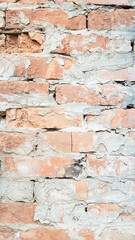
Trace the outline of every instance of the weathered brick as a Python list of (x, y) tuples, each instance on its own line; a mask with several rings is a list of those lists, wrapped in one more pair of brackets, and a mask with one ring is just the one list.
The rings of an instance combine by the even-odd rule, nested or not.
[[(32, 58), (24, 58), (20, 59), (20, 64), (16, 68), (15, 76), (19, 77), (23, 77), (26, 76), (31, 79), (32, 78), (37, 78), (54, 79), (61, 79), (63, 74), (64, 70), (69, 70), (72, 65), (74, 61), (72, 59), (66, 58), (52, 58), (51, 60), (46, 58), (34, 58), (30, 57)], [(29, 61), (30, 63), (28, 68), (25, 67), (25, 62), (26, 62)]]
[(84, 180), (79, 181), (75, 182), (76, 194), (75, 198), (78, 199), (86, 199), (88, 196), (88, 183)]
[(5, 157), (4, 162), (5, 166), (5, 170), (10, 171), (12, 171), (16, 168), (15, 165), (14, 159), (11, 157)]
[(11, 95), (19, 93), (24, 93), (37, 92), (41, 93), (45, 95), (48, 95), (49, 93), (48, 87), (48, 83), (38, 83), (34, 82), (20, 81), (1, 81), (0, 84), (0, 94), (7, 95)]
[(26, 232), (20, 231), (20, 239), (23, 240), (29, 240), (31, 239), (36, 240), (40, 240), (44, 238), (44, 239), (49, 240), (57, 240), (59, 239), (70, 240), (69, 234), (68, 234), (67, 230), (62, 229), (46, 228), (40, 227), (42, 228), (38, 228), (27, 230)]
[(94, 151), (94, 142), (93, 144), (94, 133), (90, 132), (83, 132), (85, 133), (79, 132), (80, 133), (73, 132), (72, 135), (72, 151), (75, 152), (90, 152)]
[(67, 13), (60, 9), (53, 10), (49, 8), (44, 8), (34, 11), (33, 11), (29, 9), (21, 9), (21, 11), (16, 9), (14, 10), (7, 10), (6, 13), (6, 28), (10, 29), (17, 28), (22, 29), (28, 25), (36, 24), (38, 23), (42, 24), (42, 22), (50, 23), (56, 27), (59, 25), (68, 29), (77, 30), (84, 29), (86, 26), (86, 19), (85, 15), (79, 15), (75, 17), (71, 18), (68, 17)]
[(30, 202), (33, 201), (33, 182), (29, 181), (30, 182), (22, 181), (9, 181), (3, 180), (5, 181), (1, 181), (0, 190), (0, 197), (1, 197), (3, 202), (11, 201), (15, 202), (16, 201)]
[(64, 177), (66, 174), (66, 169), (72, 165), (73, 161), (73, 159), (71, 158), (63, 157), (49, 157), (49, 159), (42, 158), (20, 157), (18, 158), (12, 159), (12, 162), (14, 162), (14, 166), (12, 163), (13, 168), (10, 167), (11, 163), (11, 159), (10, 158), (6, 159), (5, 165), (6, 169), (7, 170), (11, 172), (13, 171), (18, 176), (23, 176), (25, 177), (29, 176), (37, 177), (35, 176), (51, 177), (49, 178), (58, 177)]
[(43, 151), (48, 149), (50, 148), (57, 152), (71, 152), (71, 133), (67, 132), (46, 132), (48, 133), (44, 133), (42, 141), (42, 145)]
[(128, 0), (86, 0), (86, 4), (91, 4), (106, 5), (116, 5), (125, 6), (129, 6), (130, 4)]
[(9, 127), (34, 128), (45, 128), (52, 129), (57, 128), (55, 129), (60, 129), (72, 126), (81, 126), (82, 122), (82, 115), (80, 114), (76, 114), (76, 115), (69, 112), (66, 112), (64, 109), (60, 108), (26, 108), (24, 109), (11, 109), (7, 110), (6, 115), (6, 122)]
[(104, 229), (101, 235), (101, 238), (99, 239), (104, 240), (114, 240), (112, 239), (121, 240), (134, 240), (135, 236), (134, 234), (128, 232), (129, 230), (130, 229), (125, 229), (125, 228), (121, 231), (117, 229), (105, 228), (107, 229)]
[(99, 215), (101, 214), (101, 215), (105, 213), (103, 212), (114, 212), (112, 211), (117, 212), (122, 208), (117, 204), (109, 203), (101, 203), (97, 204), (94, 204), (89, 206), (87, 210), (89, 211), (87, 212), (92, 211), (93, 208), (95, 210), (96, 208)]
[(96, 156), (92, 156), (88, 155), (87, 158), (88, 167), (87, 168), (88, 175), (99, 176), (113, 176), (124, 177), (122, 178), (127, 177), (133, 176), (134, 172), (133, 169), (134, 161), (135, 161), (134, 157), (122, 156), (113, 156), (98, 158)]
[[(69, 55), (76, 51), (79, 52), (102, 52), (104, 51), (109, 52), (110, 50), (119, 51), (120, 47), (122, 47), (121, 45), (121, 41), (117, 38), (110, 39), (109, 37), (105, 37), (101, 35), (89, 34), (90, 35), (74, 34), (66, 34), (65, 38), (61, 41), (61, 44), (52, 52), (62, 54)], [(122, 43), (125, 48), (126, 44), (129, 48), (130, 44), (130, 41), (124, 40), (123, 39)]]
[(6, 239), (10, 240), (14, 240), (14, 235), (15, 237), (14, 230), (13, 229), (6, 227), (0, 227), (0, 239), (3, 240), (8, 240)]
[[(5, 53), (40, 53), (43, 49), (43, 44), (45, 40), (45, 38), (42, 34), (31, 32), (28, 34), (24, 33), (16, 35), (7, 35), (3, 37), (5, 37), (5, 41), (3, 43), (4, 46), (0, 47), (0, 52), (2, 53), (6, 52)], [(0, 38), (4, 36), (1, 33)], [(1, 43), (0, 45), (1, 46)]]
[(4, 34), (0, 34), (0, 51), (3, 52), (5, 51), (5, 40), (6, 38)]
[(112, 12), (107, 12), (95, 11), (91, 11), (88, 16), (88, 29), (91, 30), (103, 30), (118, 29), (121, 27), (125, 27), (129, 28), (133, 26), (134, 24), (135, 10), (131, 10), (119, 9)]
[(89, 104), (108, 105), (118, 105), (123, 103), (124, 101), (124, 93), (123, 93), (114, 85), (109, 84), (107, 85), (97, 85), (97, 89), (94, 90), (93, 88), (91, 89), (84, 85), (75, 86), (69, 85), (65, 85), (57, 86), (56, 89), (56, 101), (61, 104), (62, 103), (73, 102), (82, 103), (80, 102), (85, 102)]
[(2, 11), (0, 11), (0, 28), (4, 28), (5, 26), (5, 13)]
[(45, 203), (48, 199), (48, 201), (52, 201), (52, 198), (54, 202), (61, 201), (67, 202), (71, 200), (82, 199), (87, 199), (88, 195), (88, 182), (87, 180), (83, 180), (77, 181), (70, 179), (66, 178), (68, 179), (46, 179), (43, 183), (37, 182), (36, 182), (34, 190), (35, 190), (34, 192), (36, 200), (39, 203)]
[(82, 1), (80, 0), (54, 0), (54, 2), (58, 3), (69, 2), (73, 2), (77, 4), (78, 4)]
[[(27, 3), (31, 4), (36, 3), (45, 3), (48, 1), (46, 0), (1, 0), (1, 2), (12, 3), (18, 2), (19, 3)], [(73, 2), (73, 0), (55, 0), (54, 2), (60, 3), (67, 2)], [(74, 0), (74, 2), (79, 3), (80, 3), (80, 0)]]
[(35, 203), (31, 204), (27, 203), (11, 203), (9, 204), (0, 204), (0, 209), (1, 215), (0, 222), (2, 223), (17, 224), (21, 223), (26, 224), (30, 224), (34, 223), (33, 217), (34, 219), (34, 213), (36, 205)]
[(11, 132), (13, 133), (4, 132), (0, 132), (0, 150), (4, 152), (12, 152), (17, 153), (21, 155), (25, 155), (25, 154), (29, 153), (34, 150), (34, 140), (35, 134), (29, 134), (31, 135), (21, 133)]
[(83, 239), (87, 240), (91, 239), (89, 240), (95, 240), (95, 236), (94, 231), (92, 231), (89, 229), (82, 229), (84, 230), (80, 230), (78, 235), (81, 237), (83, 237)]
[(107, 80), (122, 81), (135, 81), (135, 66), (133, 67), (131, 67), (127, 68), (114, 71), (103, 70), (99, 70), (99, 76), (103, 79)]
[(135, 128), (135, 109), (126, 109), (128, 110), (121, 109), (118, 109), (114, 110), (110, 110), (104, 111), (101, 115), (97, 116), (88, 115), (86, 119), (89, 124), (94, 124), (96, 121), (96, 123), (100, 129), (114, 129), (122, 127), (125, 128)]

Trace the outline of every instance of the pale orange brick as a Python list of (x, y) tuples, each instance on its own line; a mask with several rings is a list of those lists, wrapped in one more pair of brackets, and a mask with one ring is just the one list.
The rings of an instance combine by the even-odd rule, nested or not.
[(116, 212), (114, 211), (118, 212), (121, 208), (118, 204), (110, 203), (101, 203), (97, 204), (93, 204), (89, 206), (87, 210), (90, 211), (93, 209), (96, 209), (97, 210), (99, 215), (105, 214), (103, 213), (106, 212)]
[(128, 27), (132, 27), (134, 24), (135, 10), (134, 10), (119, 9), (112, 12), (105, 12), (95, 11), (91, 11), (88, 16), (88, 29), (91, 30), (109, 30), (115, 28), (124, 27), (122, 26)]
[(94, 151), (94, 145), (93, 147), (94, 141), (94, 133), (92, 132), (73, 132), (72, 135), (72, 151), (75, 152), (90, 152)]
[(4, 34), (0, 34), (0, 52), (2, 52), (2, 54), (5, 50), (5, 45), (6, 41), (4, 40), (6, 40), (6, 36)]
[(0, 239), (3, 240), (14, 240), (14, 230), (10, 228), (6, 227), (0, 227)]
[[(92, 90), (88, 89), (87, 87), (82, 85), (78, 86), (65, 85), (57, 86), (56, 89), (56, 101), (59, 103), (76, 102), (78, 103), (85, 102), (89, 104), (108, 105), (115, 105), (122, 104), (124, 101), (124, 93), (119, 91), (115, 85), (108, 84), (108, 85), (101, 86), (103, 85), (97, 85), (99, 92)], [(104, 95), (105, 95), (105, 97), (101, 96)]]
[(129, 232), (130, 230), (130, 228), (128, 229), (129, 228), (125, 229), (124, 227), (123, 231), (121, 231), (117, 229), (106, 228), (101, 234), (101, 240), (115, 240), (113, 239), (118, 240), (133, 240), (135, 239), (135, 235)]
[(132, 176), (132, 170), (134, 163), (135, 160), (134, 157), (122, 156), (110, 156), (109, 159), (106, 157), (101, 158), (99, 159), (95, 156), (89, 156), (88, 154), (87, 158), (88, 166), (87, 170), (90, 171), (91, 174), (99, 176), (99, 175), (106, 176), (123, 176), (123, 174), (127, 176)]
[(135, 81), (135, 66), (127, 68), (114, 71), (103, 70), (99, 70), (99, 76), (103, 79), (107, 80), (122, 81)]
[(45, 150), (49, 148), (52, 148), (54, 151), (59, 152), (71, 152), (71, 133), (67, 132), (46, 132), (48, 133), (44, 133), (42, 141), (42, 146), (43, 150)]
[(53, 128), (60, 129), (72, 126), (80, 126), (82, 123), (82, 115), (80, 114), (76, 114), (76, 115), (69, 112), (66, 112), (64, 109), (60, 108), (61, 109), (53, 108), (26, 108), (24, 109), (10, 109), (6, 111), (6, 123), (9, 127), (34, 128), (46, 128), (50, 129)]
[(99, 174), (100, 169), (106, 169), (107, 167), (106, 163), (107, 165), (107, 158), (105, 157), (101, 159), (97, 159), (96, 157), (87, 156), (87, 160), (89, 164), (90, 169), (91, 169), (97, 174)]
[(0, 222), (2, 223), (17, 224), (22, 223), (26, 224), (30, 224), (34, 223), (33, 217), (34, 219), (34, 213), (36, 205), (37, 204), (31, 203), (33, 204), (21, 203), (11, 203), (9, 204), (0, 204), (0, 214), (1, 212)]
[(128, 0), (86, 0), (86, 2), (85, 0), (86, 4), (91, 4), (106, 5), (116, 5), (125, 6), (129, 6), (130, 4)]
[(7, 100), (3, 98), (0, 97), (0, 102), (7, 102)]
[(73, 2), (77, 4), (78, 4), (82, 1), (80, 0), (54, 0), (54, 2), (59, 3), (69, 2)]
[[(69, 19), (67, 13), (60, 9), (53, 10), (49, 8), (45, 8), (34, 11), (33, 11), (29, 9), (21, 9), (21, 11), (16, 9), (14, 10), (7, 10), (6, 13), (6, 27), (9, 28), (17, 28), (22, 29), (26, 26), (31, 24), (38, 23), (47, 22), (52, 24), (56, 27), (59, 25), (68, 29), (78, 30), (83, 29), (86, 27), (86, 19), (85, 15), (79, 15), (75, 17)], [(25, 16), (27, 20), (25, 24), (24, 21), (21, 20), (21, 15), (23, 12), (23, 17)]]
[(79, 236), (83, 237), (83, 239), (88, 240), (95, 240), (95, 236), (94, 231), (92, 231), (89, 229), (84, 229), (79, 231)]
[(129, 134), (128, 134), (130, 138), (132, 138), (134, 142), (135, 140), (135, 132), (129, 132)]
[(40, 228), (31, 229), (25, 232), (21, 231), (20, 232), (20, 240), (39, 240), (43, 239), (48, 240), (58, 240), (62, 239), (65, 240), (70, 240), (70, 238), (68, 234), (67, 230), (62, 229), (46, 228), (42, 228), (44, 227)]
[(13, 132), (12, 133), (4, 132), (0, 132), (0, 148), (1, 152), (3, 149), (4, 151), (7, 150), (16, 149), (20, 147), (20, 146), (26, 142), (26, 140), (31, 139), (34, 137), (34, 134), (29, 134), (31, 135), (21, 133), (17, 133)]
[(17, 93), (21, 93), (38, 92), (45, 94), (43, 95), (48, 95), (49, 93), (48, 87), (48, 83), (38, 83), (34, 82), (20, 81), (1, 81), (0, 84), (0, 93), (6, 95), (12, 95)]
[(73, 159), (71, 158), (52, 157), (51, 157), (48, 159), (42, 159), (44, 160), (29, 158), (31, 157), (26, 157), (28, 158), (20, 159), (15, 159), (15, 171), (17, 174), (18, 175), (26, 177), (28, 176), (31, 177), (29, 176), (37, 177), (35, 176), (52, 177), (64, 177), (65, 175), (65, 171), (67, 167), (71, 167), (69, 166), (73, 163)]
[(104, 111), (101, 115), (97, 116), (88, 115), (86, 118), (88, 123), (90, 124), (95, 122), (100, 124), (104, 126), (103, 127), (107, 125), (108, 128), (113, 129), (120, 127), (127, 128), (135, 128), (135, 109), (128, 109), (126, 110), (122, 109), (118, 109), (116, 110), (110, 110)]
[(5, 167), (6, 170), (11, 171), (15, 170), (16, 166), (13, 158), (11, 157), (5, 157), (4, 161)]
[(88, 183), (84, 180), (80, 180), (82, 181), (75, 182), (76, 193), (75, 198), (78, 199), (86, 199), (88, 195)]
[(27, 3), (31, 4), (36, 3), (45, 3), (48, 1), (46, 0), (1, 0), (1, 2), (12, 3), (17, 3), (15, 2), (20, 3)]

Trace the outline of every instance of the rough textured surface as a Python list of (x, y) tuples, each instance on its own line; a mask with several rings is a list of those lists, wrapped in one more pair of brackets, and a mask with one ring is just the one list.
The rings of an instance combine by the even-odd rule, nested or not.
[(135, 0), (12, 0), (0, 0), (0, 7), (0, 240), (135, 240), (135, 91)]

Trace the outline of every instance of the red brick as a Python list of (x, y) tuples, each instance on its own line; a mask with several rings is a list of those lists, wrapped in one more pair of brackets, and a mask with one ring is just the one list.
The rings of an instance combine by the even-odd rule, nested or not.
[(14, 230), (10, 228), (6, 227), (0, 227), (0, 239), (3, 240), (14, 240)]
[(132, 27), (134, 24), (135, 10), (134, 10), (119, 9), (112, 12), (105, 12), (95, 11), (91, 11), (88, 16), (88, 29), (91, 30), (109, 30), (115, 28), (124, 27), (122, 26), (128, 27)]
[(89, 104), (108, 105), (118, 105), (123, 103), (124, 99), (124, 93), (120, 92), (115, 85), (110, 85), (112, 84), (108, 85), (97, 85), (98, 89), (98, 91), (89, 89), (85, 86), (81, 85), (78, 86), (66, 85), (57, 86), (56, 89), (56, 101), (61, 104), (62, 103), (73, 102), (82, 103), (80, 102), (85, 102)]
[(80, 126), (82, 123), (82, 115), (80, 114), (76, 114), (76, 115), (69, 112), (66, 112), (64, 109), (60, 108), (61, 109), (55, 108), (26, 108), (24, 109), (10, 109), (6, 111), (6, 123), (9, 127), (14, 128), (12, 127), (31, 128), (50, 128), (48, 129), (55, 128), (60, 129), (72, 126)]
[(82, 237), (84, 238), (82, 239), (89, 240), (95, 240), (95, 236), (94, 231), (92, 231), (89, 229), (84, 229), (79, 231), (79, 236)]
[(86, 2), (85, 0), (86, 4), (91, 4), (106, 5), (114, 5), (129, 6), (130, 5), (128, 0), (86, 0)]
[(103, 127), (107, 126), (107, 128), (114, 129), (119, 127), (130, 128), (135, 128), (135, 109), (128, 109), (126, 110), (122, 109), (118, 109), (116, 110), (109, 110), (105, 111), (98, 116), (94, 116), (90, 115), (86, 118), (88, 123), (90, 124), (95, 122), (101, 125), (103, 125)]
[[(28, 76), (28, 78), (36, 78), (53, 79), (61, 79), (63, 74), (64, 69), (65, 70), (68, 70), (72, 65), (74, 61), (72, 59), (66, 58), (54, 58), (50, 60), (51, 59), (33, 58), (32, 57), (28, 59), (24, 58), (20, 59), (20, 63), (18, 67), (16, 67), (16, 69), (15, 76), (20, 77)], [(30, 66), (27, 68), (25, 68), (24, 63), (28, 60), (30, 61)], [(61, 66), (61, 60), (63, 64)]]
[(42, 143), (42, 148), (46, 150), (46, 149), (51, 147), (54, 151), (59, 152), (71, 152), (71, 133), (67, 132), (46, 132), (48, 133), (44, 133)]
[(59, 25), (68, 29), (78, 30), (83, 29), (86, 27), (86, 19), (85, 15), (79, 15), (75, 17), (69, 19), (67, 13), (60, 9), (53, 10), (50, 8), (44, 8), (35, 11), (29, 10), (31, 9), (21, 9), (21, 11), (27, 18), (27, 23), (24, 23), (24, 21), (21, 23), (20, 11), (16, 9), (14, 10), (7, 10), (6, 13), (6, 27), (9, 28), (17, 28), (22, 29), (26, 26), (31, 24), (38, 23), (47, 22), (55, 26), (56, 27)]
[(11, 203), (9, 204), (0, 204), (0, 210), (1, 214), (0, 221), (2, 223), (19, 224), (19, 223), (30, 224), (34, 223), (33, 217), (34, 219), (34, 213), (36, 205), (37, 204), (17, 203)]
[(94, 133), (92, 132), (78, 132), (80, 133), (73, 132), (72, 135), (72, 151), (75, 152), (89, 152), (94, 151), (93, 140), (94, 142)]
[[(36, 176), (50, 177), (54, 178), (55, 177), (64, 177), (65, 175), (66, 168), (71, 166), (70, 165), (73, 163), (73, 159), (72, 158), (52, 157), (44, 159), (36, 158), (36, 159), (29, 157), (25, 158), (21, 158), (21, 157), (17, 159), (12, 159), (13, 162), (14, 160), (14, 169), (11, 170), (11, 164), (10, 159), (6, 160), (6, 169), (12, 171), (14, 171), (17, 176), (30, 177), (38, 177)], [(10, 170), (9, 168), (10, 166)]]
[(99, 76), (103, 79), (107, 80), (122, 81), (135, 81), (135, 65), (134, 67), (130, 67), (125, 69), (122, 69), (114, 71), (103, 70), (99, 70)]
[(48, 83), (38, 83), (34, 82), (20, 81), (1, 81), (0, 84), (0, 94), (8, 95), (12, 95), (18, 93), (24, 93), (37, 92), (41, 93), (45, 95), (48, 95), (49, 94), (48, 87)]
[(29, 134), (31, 135), (21, 133), (11, 132), (13, 133), (4, 132), (0, 132), (0, 150), (3, 151), (1, 150), (5, 151), (14, 149), (14, 150), (18, 148), (22, 145), (29, 139), (29, 140), (34, 139), (32, 138), (36, 135), (34, 134)]
[(66, 240), (70, 240), (69, 236), (66, 230), (62, 229), (45, 228), (41, 227), (43, 228), (39, 228), (31, 229), (25, 232), (21, 231), (20, 232), (20, 240), (39, 240), (43, 239), (48, 240), (59, 240), (61, 239)]
[(4, 49), (3, 47), (0, 47), (0, 52), (3, 53), (26, 53), (24, 52), (33, 53), (40, 53), (43, 49), (43, 45), (45, 38), (42, 34), (36, 33), (30, 32), (32, 33), (26, 34), (22, 34), (24, 33), (17, 35), (8, 35), (4, 36), (6, 37), (4, 45)]

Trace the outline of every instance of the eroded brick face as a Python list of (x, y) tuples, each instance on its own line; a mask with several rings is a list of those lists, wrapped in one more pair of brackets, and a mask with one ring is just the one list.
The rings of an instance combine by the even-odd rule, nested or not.
[(52, 1), (44, 0), (0, 0), (0, 7), (0, 240), (135, 240), (135, 121), (135, 64), (134, 49), (135, 41), (134, 37), (135, 27), (135, 0), (56, 0)]

